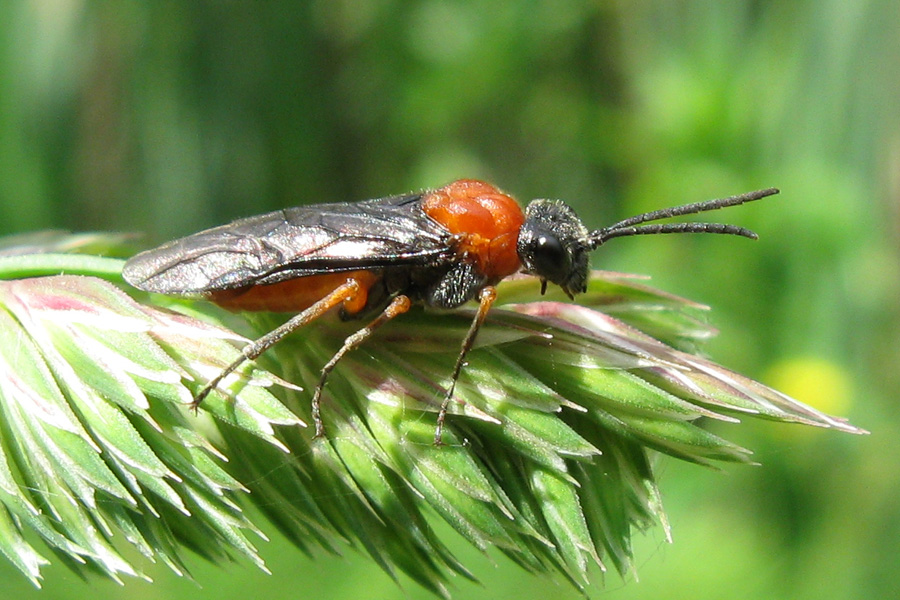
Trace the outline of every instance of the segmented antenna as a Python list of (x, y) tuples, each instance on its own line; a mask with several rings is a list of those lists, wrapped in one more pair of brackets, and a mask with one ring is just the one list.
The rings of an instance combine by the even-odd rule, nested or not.
[(678, 233), (707, 233), (737, 235), (753, 239), (759, 238), (755, 232), (735, 225), (712, 223), (683, 223), (640, 225), (640, 224), (683, 215), (696, 214), (742, 204), (777, 194), (779, 190), (774, 187), (719, 199), (699, 202), (643, 213), (621, 221), (611, 226), (593, 231), (589, 234), (590, 246), (593, 250), (612, 238), (639, 235)]

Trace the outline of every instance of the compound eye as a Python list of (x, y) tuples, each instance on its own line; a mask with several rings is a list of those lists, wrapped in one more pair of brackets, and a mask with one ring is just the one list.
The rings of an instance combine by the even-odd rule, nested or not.
[(540, 235), (535, 241), (532, 259), (535, 273), (555, 283), (561, 283), (565, 278), (569, 269), (569, 255), (557, 237), (546, 235)]

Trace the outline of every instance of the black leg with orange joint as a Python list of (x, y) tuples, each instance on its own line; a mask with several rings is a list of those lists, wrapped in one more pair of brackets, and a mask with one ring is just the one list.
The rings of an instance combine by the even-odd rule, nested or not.
[(381, 314), (364, 327), (346, 338), (342, 346), (322, 368), (320, 378), (316, 387), (312, 401), (312, 416), (315, 426), (315, 437), (322, 437), (324, 433), (324, 426), (321, 417), (321, 396), (328, 376), (343, 356), (348, 352), (358, 347), (379, 328), (392, 319), (407, 312), (411, 306), (411, 301), (407, 296), (401, 295), (394, 298)]
[[(217, 388), (218, 384), (246, 361), (254, 360), (293, 331), (315, 320), (342, 303), (352, 301), (363, 291), (360, 282), (351, 278), (332, 292), (305, 310), (299, 313), (280, 326), (246, 346), (242, 350), (241, 356), (225, 368), (205, 385), (194, 398), (191, 404), (191, 409), (196, 410), (212, 390)], [(317, 433), (320, 428), (317, 423)]]
[(434, 444), (438, 446), (442, 445), (442, 433), (450, 402), (452, 401), (456, 383), (460, 375), (467, 354), (472, 348), (478, 332), (485, 320), (490, 309), (497, 297), (497, 289), (492, 286), (486, 286), (479, 294), (479, 307), (464, 340), (453, 371), (449, 387), (444, 397), (438, 414), (434, 439)]

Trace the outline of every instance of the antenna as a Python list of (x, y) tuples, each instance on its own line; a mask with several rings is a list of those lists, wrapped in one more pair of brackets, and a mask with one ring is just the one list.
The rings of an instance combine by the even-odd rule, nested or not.
[(779, 193), (777, 188), (769, 188), (729, 197), (699, 202), (643, 213), (621, 221), (611, 226), (593, 231), (589, 235), (591, 251), (612, 238), (639, 235), (678, 233), (707, 233), (737, 235), (753, 239), (758, 239), (756, 232), (734, 225), (715, 223), (681, 223), (640, 225), (640, 224), (673, 217), (700, 213), (738, 205), (757, 200)]

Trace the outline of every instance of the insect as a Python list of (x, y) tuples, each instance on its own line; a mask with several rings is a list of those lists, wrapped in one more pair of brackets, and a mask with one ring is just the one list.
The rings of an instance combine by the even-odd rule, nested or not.
[(342, 318), (371, 318), (366, 325), (346, 338), (342, 346), (321, 369), (311, 405), (316, 437), (324, 435), (320, 401), (328, 376), (345, 354), (359, 346), (381, 326), (409, 310), (416, 303), (439, 309), (452, 309), (474, 299), (479, 306), (462, 343), (437, 417), (434, 441), (440, 445), (445, 418), (466, 357), (497, 295), (495, 284), (519, 271), (537, 276), (544, 294), (548, 283), (560, 286), (570, 299), (587, 290), (589, 254), (612, 238), (648, 234), (681, 233), (718, 233), (757, 239), (755, 232), (729, 224), (687, 222), (663, 224), (645, 224), (651, 221), (714, 210), (753, 201), (778, 193), (774, 188), (640, 214), (607, 227), (589, 231), (571, 208), (560, 200), (535, 199), (523, 210), (513, 198), (486, 182), (463, 179), (437, 189), (350, 203), (323, 204), (283, 209), (193, 234), (136, 255), (126, 263), (122, 275), (133, 286), (151, 293), (199, 295), (230, 310), (296, 312), (286, 323), (244, 347), (241, 356), (200, 389), (192, 403), (194, 409), (228, 375), (245, 361), (255, 359), (287, 335), (338, 307)]

